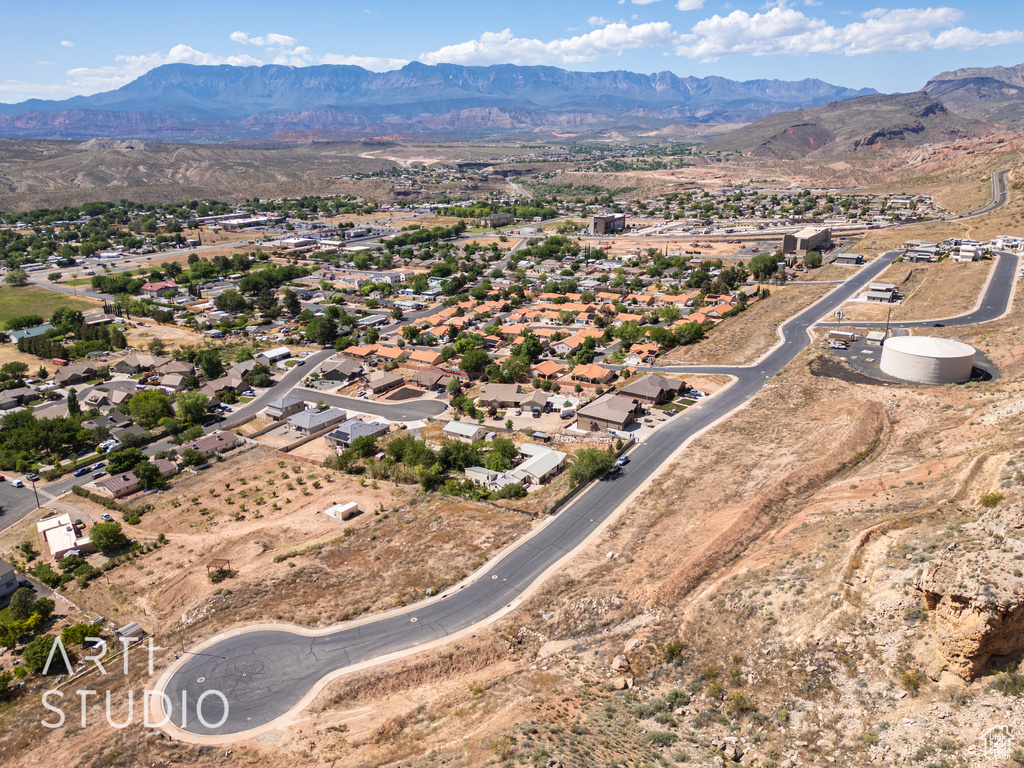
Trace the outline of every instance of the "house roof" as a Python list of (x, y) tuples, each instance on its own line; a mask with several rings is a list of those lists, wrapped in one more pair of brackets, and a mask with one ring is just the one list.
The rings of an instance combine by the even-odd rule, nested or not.
[(634, 413), (637, 404), (631, 399), (615, 394), (610, 393), (600, 397), (591, 403), (578, 410), (579, 417), (595, 418), (609, 421), (622, 422), (627, 414)]
[(534, 366), (534, 370), (542, 375), (547, 376), (553, 375), (562, 372), (566, 370), (566, 366), (553, 360), (546, 360)]
[(573, 376), (583, 378), (604, 380), (610, 376), (613, 372), (612, 370), (596, 364), (577, 365), (573, 371)]
[(299, 428), (313, 430), (319, 427), (325, 426), (331, 422), (343, 419), (346, 415), (344, 411), (331, 407), (322, 411), (312, 410), (308, 410), (295, 414), (288, 419), (289, 423)]
[(485, 429), (480, 425), (469, 422), (455, 421), (451, 421), (446, 424), (443, 430), (445, 434), (457, 435), (467, 437), (475, 437), (481, 429)]
[(666, 391), (677, 391), (683, 386), (684, 382), (678, 380), (670, 379), (658, 375), (650, 374), (626, 385), (619, 390), (621, 394), (635, 396), (652, 397), (656, 398)]

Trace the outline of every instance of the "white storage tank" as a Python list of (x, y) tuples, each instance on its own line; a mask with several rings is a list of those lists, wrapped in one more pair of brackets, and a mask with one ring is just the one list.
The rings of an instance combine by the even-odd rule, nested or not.
[(969, 345), (955, 341), (936, 337), (902, 336), (886, 339), (881, 355), (880, 368), (885, 373), (904, 380), (931, 384), (962, 383), (970, 379), (974, 363), (975, 349)]

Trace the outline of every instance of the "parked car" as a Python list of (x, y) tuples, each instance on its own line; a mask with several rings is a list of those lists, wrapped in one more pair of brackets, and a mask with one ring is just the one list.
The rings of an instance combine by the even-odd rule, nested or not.
[(107, 474), (105, 470), (103, 470), (93, 473), (92, 478), (93, 479), (98, 479), (102, 477)]
[(616, 459), (616, 465), (620, 467), (624, 466), (629, 463), (630, 460), (628, 456), (623, 455)]
[(90, 467), (81, 467), (73, 472), (73, 477), (80, 477), (90, 472)]
[(108, 522), (112, 521), (112, 516), (108, 513), (102, 513), (100, 517), (104, 522)]
[(91, 466), (89, 469), (93, 471), (101, 469), (105, 467), (105, 462), (98, 462)]
[(40, 476), (35, 473), (29, 473), (25, 475), (25, 479), (31, 482), (35, 482), (39, 480)]
[(4, 475), (0, 475), (0, 482), (5, 482), (6, 479)]
[(10, 481), (11, 486), (16, 488), (20, 488), (24, 487), (24, 482), (20, 479), (15, 479)]

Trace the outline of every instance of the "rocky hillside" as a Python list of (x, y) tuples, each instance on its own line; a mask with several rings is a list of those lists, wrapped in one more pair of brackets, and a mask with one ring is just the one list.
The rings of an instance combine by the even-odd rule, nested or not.
[(1012, 67), (970, 68), (941, 73), (930, 80), (922, 90), (930, 96), (940, 100), (951, 111), (967, 117), (1006, 124), (1017, 128), (1024, 127), (1024, 64)]
[(823, 157), (874, 150), (899, 150), (926, 144), (939, 144), (982, 137), (996, 132), (991, 126), (953, 114), (940, 102), (923, 93), (871, 95), (829, 104), (825, 106), (774, 115), (748, 126), (741, 127), (712, 142), (711, 147), (724, 150), (737, 150), (754, 157), (781, 159), (796, 159), (810, 156)]
[(353, 66), (328, 65), (299, 68), (280, 66), (244, 67), (173, 64), (159, 67), (117, 90), (59, 101), (32, 100), (0, 107), (0, 136), (29, 138), (148, 137), (183, 140), (215, 140), (273, 136), (283, 131), (334, 130), (380, 132), (505, 132), (559, 130), (580, 125), (637, 125), (658, 128), (672, 122), (749, 122), (780, 111), (813, 106), (875, 92), (871, 89), (854, 90), (812, 79), (798, 81), (756, 80), (741, 82), (719, 77), (680, 77), (672, 73), (574, 72), (553, 67), (425, 65), (414, 62), (399, 70), (377, 73)]

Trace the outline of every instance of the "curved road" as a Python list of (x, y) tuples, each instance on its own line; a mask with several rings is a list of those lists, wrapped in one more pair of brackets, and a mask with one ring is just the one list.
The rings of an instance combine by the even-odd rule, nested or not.
[[(682, 366), (657, 369), (670, 372), (725, 373), (737, 378), (733, 386), (671, 420), (631, 451), (629, 468), (610, 479), (598, 481), (529, 536), (442, 595), (363, 623), (349, 623), (317, 632), (288, 627), (239, 630), (211, 639), (167, 670), (156, 688), (168, 694), (174, 731), (230, 741), (303, 707), (322, 683), (360, 664), (371, 663), (388, 655), (413, 651), (488, 621), (515, 607), (525, 591), (579, 548), (644, 481), (661, 467), (666, 457), (686, 441), (749, 401), (763, 385), (804, 350), (809, 329), (862, 289), (893, 262), (900, 252), (888, 252), (863, 268), (847, 282), (782, 325), (783, 341), (751, 366)], [(1017, 257), (1003, 253), (979, 309), (946, 323), (957, 326), (995, 319), (1008, 310)], [(989, 210), (1006, 203), (1005, 170), (993, 174), (994, 191), (999, 194)], [(204, 697), (200, 713), (196, 705)]]
[[(572, 554), (683, 442), (747, 402), (806, 346), (805, 335), (812, 326), (861, 289), (900, 255), (890, 251), (865, 267), (847, 283), (783, 325), (785, 340), (755, 365), (747, 367), (691, 366), (663, 369), (689, 372), (727, 373), (738, 378), (735, 384), (711, 399), (671, 420), (631, 452), (629, 468), (614, 478), (597, 482), (530, 536), (463, 583), (442, 596), (358, 626), (344, 625), (314, 635), (287, 628), (244, 631), (222, 638), (188, 656), (164, 678), (164, 691), (171, 697), (173, 722), (196, 735), (229, 736), (269, 723), (297, 707), (318, 682), (349, 667), (439, 640), (486, 621), (515, 605), (519, 597), (547, 571)], [(1006, 308), (1011, 292), (998, 280), (993, 279), (981, 309), (970, 315), (974, 323), (1000, 316)], [(207, 696), (201, 709), (207, 725), (198, 719), (194, 703), (207, 690), (221, 691), (229, 700), (227, 713), (216, 696)], [(1016, 257), (1004, 255), (999, 263), (1015, 267)], [(181, 709), (182, 696), (189, 703)]]

